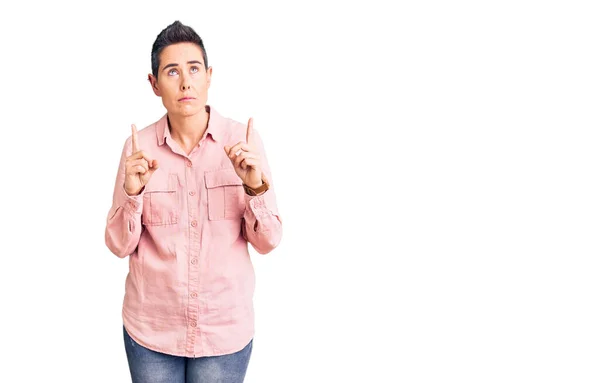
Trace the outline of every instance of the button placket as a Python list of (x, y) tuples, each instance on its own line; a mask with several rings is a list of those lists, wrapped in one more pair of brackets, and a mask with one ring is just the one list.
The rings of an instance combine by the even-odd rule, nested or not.
[(188, 209), (186, 213), (189, 224), (189, 244), (187, 256), (189, 269), (187, 285), (189, 293), (188, 305), (187, 309), (188, 317), (188, 332), (186, 346), (186, 352), (190, 355), (194, 354), (196, 350), (198, 337), (197, 331), (202, 322), (199, 318), (198, 303), (199, 298), (198, 289), (200, 262), (200, 233), (198, 229), (200, 225), (198, 209), (198, 191), (194, 189), (196, 184), (196, 177), (197, 169), (193, 168), (192, 160), (185, 158), (185, 183), (183, 192), (189, 196), (187, 206)]

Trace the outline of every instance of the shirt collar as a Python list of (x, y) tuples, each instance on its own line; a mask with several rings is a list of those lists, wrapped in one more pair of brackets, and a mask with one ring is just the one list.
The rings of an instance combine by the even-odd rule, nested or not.
[[(209, 113), (209, 117), (208, 126), (205, 133), (206, 136), (210, 136), (215, 142), (219, 142), (224, 139), (223, 134), (224, 134), (223, 117), (217, 112), (215, 108), (206, 104), (206, 108)], [(165, 143), (167, 138), (172, 138), (168, 126), (168, 114), (165, 114), (156, 124), (157, 145), (161, 146)]]

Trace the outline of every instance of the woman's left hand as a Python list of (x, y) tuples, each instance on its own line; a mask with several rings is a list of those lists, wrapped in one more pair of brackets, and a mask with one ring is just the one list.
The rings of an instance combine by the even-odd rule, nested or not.
[(225, 152), (231, 161), (235, 171), (245, 185), (253, 189), (260, 187), (262, 183), (261, 159), (255, 144), (253, 129), (253, 120), (251, 117), (248, 122), (246, 136), (246, 142), (241, 141), (232, 147), (226, 146), (224, 148)]

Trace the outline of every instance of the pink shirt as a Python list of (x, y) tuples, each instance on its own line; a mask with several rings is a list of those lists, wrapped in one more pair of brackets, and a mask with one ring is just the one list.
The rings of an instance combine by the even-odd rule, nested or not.
[(261, 169), (272, 187), (262, 195), (252, 197), (246, 194), (223, 147), (245, 141), (246, 125), (219, 115), (211, 106), (207, 131), (197, 146), (188, 156), (171, 137), (166, 116), (138, 132), (138, 146), (160, 165), (140, 195), (131, 197), (124, 191), (125, 159), (132, 154), (131, 136), (125, 142), (116, 179), (112, 205), (107, 218), (105, 241), (111, 252), (122, 258), (129, 256), (129, 272), (126, 279), (122, 316), (126, 328), (133, 339), (149, 349), (173, 355), (191, 357), (224, 355), (241, 350), (254, 336), (253, 296), (255, 284), (255, 275), (248, 249), (248, 241), (258, 253), (267, 254), (279, 244), (282, 233), (271, 176), (260, 137), (254, 130), (262, 161)]

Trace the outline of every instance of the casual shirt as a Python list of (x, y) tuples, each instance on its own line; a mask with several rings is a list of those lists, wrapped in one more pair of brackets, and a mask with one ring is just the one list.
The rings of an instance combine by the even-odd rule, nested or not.
[(149, 349), (177, 356), (194, 357), (224, 355), (241, 350), (254, 336), (254, 320), (253, 299), (255, 276), (248, 248), (249, 242), (259, 254), (267, 254), (279, 244), (283, 232), (271, 176), (260, 135), (254, 130), (257, 151), (261, 156), (261, 170), (271, 187), (263, 195), (248, 196), (223, 148), (246, 140), (246, 125), (220, 115), (213, 107), (207, 106), (209, 113), (208, 127), (199, 143), (188, 156), (172, 138), (166, 113), (161, 119), (138, 132), (138, 146), (160, 165), (138, 196), (129, 196), (124, 188), (126, 158), (132, 154), (131, 136), (124, 143), (114, 190), (112, 206), (109, 211), (105, 233), (106, 244), (112, 253), (121, 258), (129, 256), (129, 272), (126, 279), (122, 315), (124, 325), (132, 338)]

